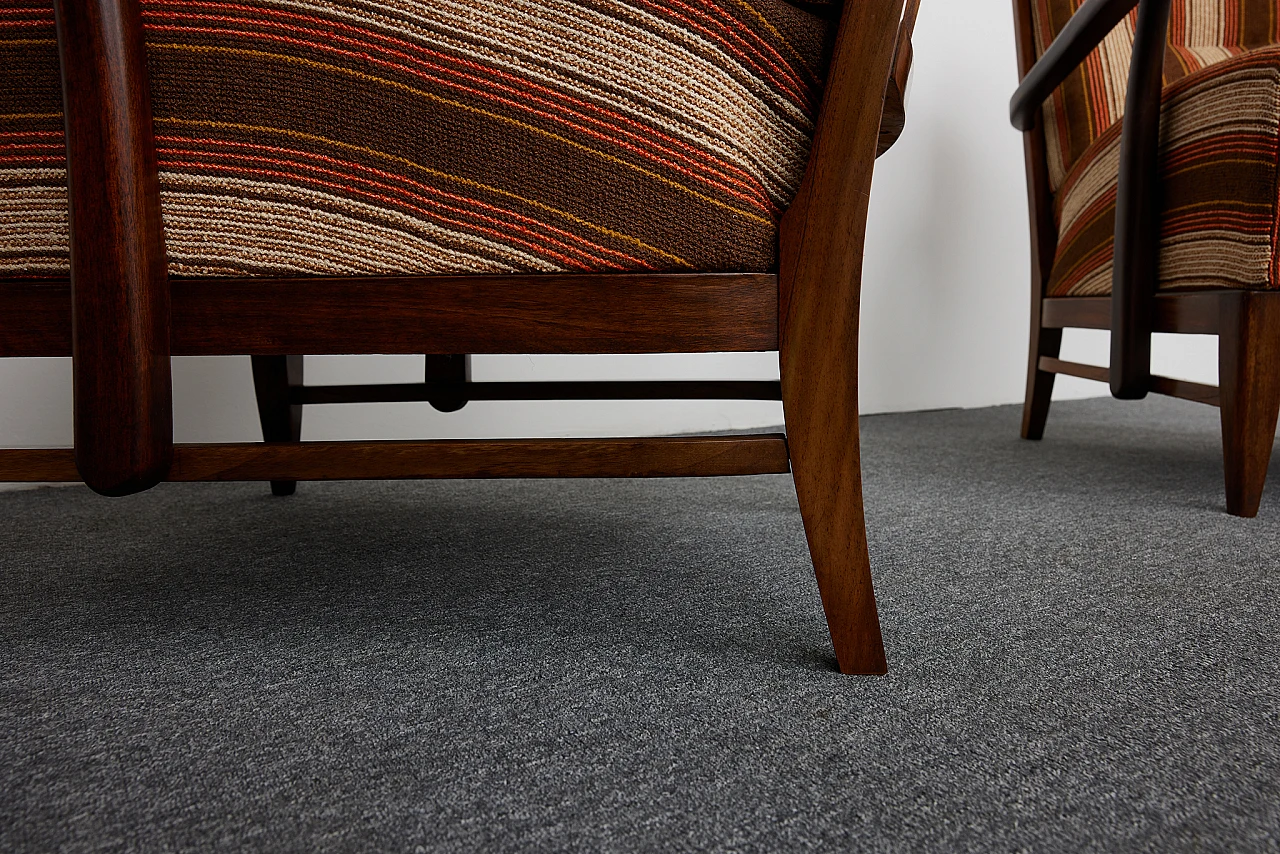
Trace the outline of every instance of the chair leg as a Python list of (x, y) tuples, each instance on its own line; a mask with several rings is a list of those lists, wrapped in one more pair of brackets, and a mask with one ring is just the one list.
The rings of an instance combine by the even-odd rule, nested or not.
[[(303, 406), (289, 402), (289, 388), (303, 385), (303, 356), (251, 356), (257, 406), (265, 442), (300, 442)], [(283, 496), (293, 495), (296, 490), (297, 482), (292, 480), (271, 481), (272, 495)]]
[(1038, 369), (1040, 356), (1056, 357), (1060, 356), (1063, 329), (1042, 328), (1039, 324), (1039, 318), (1034, 317), (1031, 328), (1026, 391), (1021, 432), (1022, 438), (1030, 440), (1042, 440), (1049, 411), (1056, 374)]
[(799, 407), (791, 406), (787, 421), (788, 445), (799, 504), (826, 618), (840, 669), (845, 674), (886, 674), (887, 665), (873, 588), (865, 526), (857, 423), (854, 419), (847, 432), (819, 424), (808, 425), (799, 420)]
[(1224, 298), (1219, 337), (1220, 408), (1223, 437), (1227, 510), (1230, 514), (1250, 518), (1257, 515), (1271, 457), (1280, 409), (1280, 295), (1240, 292)]

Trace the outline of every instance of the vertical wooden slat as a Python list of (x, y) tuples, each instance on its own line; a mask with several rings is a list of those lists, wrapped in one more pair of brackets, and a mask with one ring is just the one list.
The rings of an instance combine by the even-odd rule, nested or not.
[(1161, 190), (1159, 174), (1159, 147), (1163, 66), (1171, 0), (1142, 0), (1139, 7), (1128, 85), (1119, 158), (1113, 267), (1110, 373), (1110, 385), (1113, 396), (1120, 399), (1142, 399), (1150, 389), (1151, 340), (1154, 317), (1154, 299), (1158, 285)]
[(172, 417), (169, 333), (169, 295), (146, 62), (138, 0), (54, 0), (64, 101), (70, 204), (75, 459), (86, 484), (102, 494), (121, 495), (146, 489), (163, 479), (172, 461)]

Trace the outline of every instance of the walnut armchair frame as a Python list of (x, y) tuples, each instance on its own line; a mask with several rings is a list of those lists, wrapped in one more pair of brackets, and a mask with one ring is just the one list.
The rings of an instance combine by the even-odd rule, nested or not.
[[(1117, 399), (1140, 399), (1152, 392), (1220, 407), (1222, 421), (1227, 510), (1234, 515), (1252, 517), (1258, 513), (1280, 412), (1280, 293), (1224, 288), (1159, 292), (1161, 183), (1159, 174), (1162, 79), (1171, 0), (1086, 0), (1037, 62), (1030, 0), (1013, 0), (1021, 83), (1010, 102), (1011, 123), (1023, 132), (1030, 212), (1032, 259), (1031, 331), (1022, 436), (1035, 441), (1043, 437), (1055, 376), (1059, 373), (1107, 383)], [(1138, 10), (1122, 127), (1116, 207), (1112, 292), (1110, 297), (1050, 297), (1047, 290), (1057, 245), (1044, 130), (1039, 122), (1042, 104), (1136, 6)], [(1151, 374), (1151, 340), (1154, 332), (1219, 335), (1219, 381), (1217, 387)], [(1059, 359), (1064, 327), (1111, 330), (1110, 366), (1103, 368)]]
[[(626, 275), (583, 274), (207, 280), (168, 278), (141, 19), (137, 0), (57, 0), (55, 10), (63, 83), (71, 225), (71, 278), (0, 281), (0, 310), (22, 322), (0, 324), (0, 357), (73, 356), (75, 449), (0, 449), (0, 481), (82, 481), (105, 495), (128, 495), (164, 481), (271, 480), (275, 493), (288, 494), (298, 480), (391, 478), (716, 476), (792, 472), (839, 667), (846, 673), (883, 673), (886, 668), (865, 540), (858, 440), (857, 377), (858, 302), (869, 188), (875, 159), (902, 132), (901, 91), (910, 63), (910, 38), (917, 1), (868, 0), (844, 4), (809, 162), (798, 195), (782, 220), (777, 273)], [(301, 412), (305, 404), (424, 399), (449, 412), (475, 399), (755, 398), (783, 401), (787, 433), (724, 437), (476, 441), (300, 442)], [(466, 354), (768, 351), (780, 351), (780, 382), (470, 383)], [(169, 356), (250, 354), (265, 442), (245, 444), (173, 444)], [(427, 353), (427, 375), (420, 385), (304, 386), (301, 354)]]

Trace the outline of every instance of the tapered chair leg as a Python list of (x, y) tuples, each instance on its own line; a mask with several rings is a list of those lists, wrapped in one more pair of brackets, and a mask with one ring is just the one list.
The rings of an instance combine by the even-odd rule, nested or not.
[[(257, 406), (265, 442), (299, 442), (301, 438), (302, 415), (303, 407), (299, 404), (291, 404), (289, 397), (290, 388), (303, 385), (303, 356), (251, 356)], [(297, 482), (291, 480), (271, 481), (272, 493), (277, 496), (291, 496), (296, 490)]]
[(1257, 515), (1272, 453), (1280, 407), (1280, 302), (1271, 294), (1240, 293), (1224, 301), (1220, 326), (1220, 407), (1223, 438), (1227, 510), (1233, 515), (1252, 518)]
[(858, 412), (858, 338), (859, 304), (869, 196), (885, 88), (903, 6), (901, 0), (864, 0), (845, 6), (825, 90), (823, 111), (848, 109), (847, 121), (819, 123), (810, 164), (797, 195), (780, 224), (779, 263), (780, 375), (788, 448), (796, 489), (822, 601), (840, 670), (845, 673), (884, 674), (887, 666), (873, 589), (865, 529), (860, 463)]
[(1032, 321), (1026, 392), (1021, 431), (1022, 439), (1039, 440), (1043, 438), (1050, 407), (1053, 388), (1056, 374), (1038, 369), (1041, 356), (1059, 357), (1061, 349), (1062, 329), (1041, 328), (1037, 318)]
[(800, 508), (826, 618), (841, 672), (852, 674), (882, 674), (888, 671), (875, 598), (865, 528), (857, 423), (841, 421), (839, 430), (830, 426), (797, 424), (798, 406), (792, 406), (788, 419), (788, 445)]

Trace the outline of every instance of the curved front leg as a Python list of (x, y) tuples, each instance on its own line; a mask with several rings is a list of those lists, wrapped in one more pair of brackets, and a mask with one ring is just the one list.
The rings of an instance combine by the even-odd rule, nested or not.
[(799, 194), (782, 221), (779, 284), (781, 386), (793, 475), (820, 591), (841, 672), (882, 675), (887, 668), (872, 585), (864, 522), (859, 452), (857, 363), (859, 298), (868, 201), (887, 81), (902, 14), (903, 0), (863, 0), (845, 4), (809, 164)]

